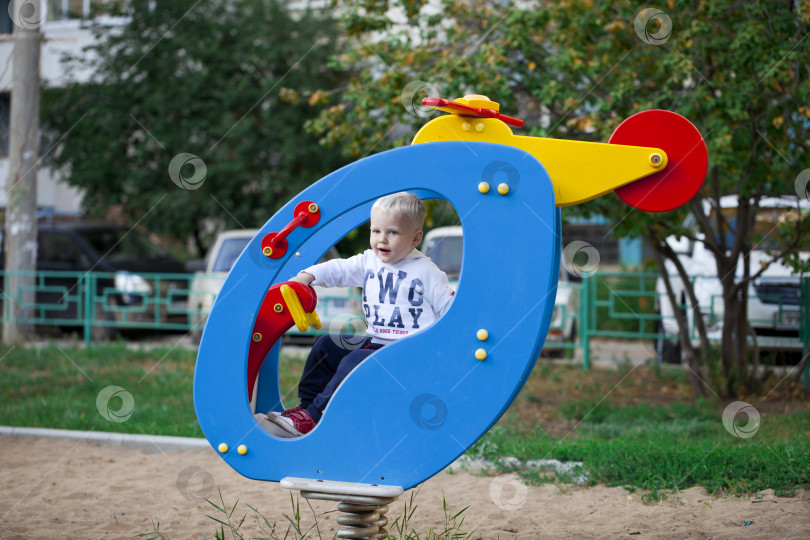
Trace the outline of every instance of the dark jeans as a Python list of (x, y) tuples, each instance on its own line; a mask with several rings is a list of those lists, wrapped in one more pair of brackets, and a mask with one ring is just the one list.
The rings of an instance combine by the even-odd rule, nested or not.
[(371, 344), (371, 337), (360, 340), (359, 336), (341, 335), (326, 335), (318, 338), (309, 353), (298, 388), (301, 405), (312, 417), (315, 422), (319, 421), (325, 408), (337, 388), (350, 372), (382, 345)]

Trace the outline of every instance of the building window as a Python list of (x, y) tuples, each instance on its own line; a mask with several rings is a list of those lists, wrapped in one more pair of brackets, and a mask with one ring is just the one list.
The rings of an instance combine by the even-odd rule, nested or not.
[(0, 34), (9, 34), (13, 33), (13, 25), (11, 17), (9, 11), (9, 5), (12, 0), (0, 0)]
[(598, 250), (601, 264), (615, 265), (620, 262), (619, 243), (617, 239), (612, 236), (611, 231), (612, 227), (606, 224), (599, 224), (593, 223), (589, 224), (582, 223), (563, 226), (562, 235), (563, 247), (574, 241), (582, 241), (586, 242)]
[(48, 0), (47, 7), (47, 21), (59, 21), (73, 19), (89, 19), (102, 14), (113, 15), (121, 15), (126, 12), (128, 0)]
[(9, 147), (10, 121), (10, 94), (6, 93), (0, 93), (0, 159), (8, 157)]
[(104, 9), (106, 5), (114, 2), (102, 0), (48, 0), (48, 6), (47, 21), (55, 21), (73, 19), (86, 19), (91, 17), (91, 12), (100, 9)]

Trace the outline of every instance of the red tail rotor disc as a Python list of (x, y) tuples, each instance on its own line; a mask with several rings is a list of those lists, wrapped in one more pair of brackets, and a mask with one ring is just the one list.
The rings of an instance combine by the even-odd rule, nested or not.
[(708, 153), (704, 140), (695, 126), (684, 117), (673, 112), (664, 110), (648, 110), (636, 114), (628, 118), (617, 127), (608, 142), (612, 144), (653, 147), (664, 149), (668, 157), (668, 164), (664, 169), (640, 180), (616, 189), (615, 193), (625, 202), (635, 208), (650, 212), (660, 212), (672, 210), (686, 203), (699, 191), (705, 179), (708, 166)]

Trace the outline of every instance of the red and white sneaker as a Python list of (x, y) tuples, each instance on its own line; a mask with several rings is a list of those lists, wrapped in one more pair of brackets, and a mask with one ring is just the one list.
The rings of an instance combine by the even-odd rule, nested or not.
[(282, 416), (277, 416), (269, 417), (270, 420), (288, 432), (296, 436), (300, 436), (310, 432), (315, 427), (316, 423), (311, 416), (306, 410), (299, 410), (286, 417)]
[(294, 438), (295, 436), (271, 421), (268, 415), (258, 413), (253, 415), (260, 427), (261, 427), (269, 433), (280, 438)]
[(273, 411), (269, 412), (267, 417), (289, 417), (293, 413), (303, 410), (300, 404), (292, 408), (288, 408), (281, 412)]

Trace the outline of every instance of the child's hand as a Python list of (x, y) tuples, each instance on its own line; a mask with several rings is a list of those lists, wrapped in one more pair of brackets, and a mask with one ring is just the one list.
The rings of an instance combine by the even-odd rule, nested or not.
[(315, 280), (314, 276), (306, 272), (300, 272), (299, 274), (289, 280), (289, 281), (301, 283), (308, 286)]

